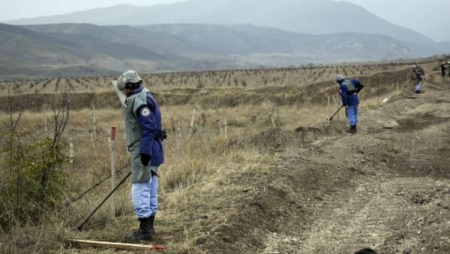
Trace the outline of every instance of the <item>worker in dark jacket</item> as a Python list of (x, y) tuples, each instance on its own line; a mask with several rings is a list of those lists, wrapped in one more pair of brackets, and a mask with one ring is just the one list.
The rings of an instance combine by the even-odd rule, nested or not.
[(345, 107), (347, 116), (350, 126), (349, 132), (353, 134), (357, 132), (358, 114), (358, 109), (359, 101), (358, 94), (365, 86), (357, 79), (347, 79), (342, 75), (337, 75), (336, 81), (339, 85), (340, 94), (342, 99), (343, 106)]
[(446, 70), (446, 63), (444, 62), (442, 62), (441, 67), (441, 73), (443, 78), (445, 78)]
[(142, 80), (138, 73), (132, 70), (129, 70), (122, 74), (117, 81), (117, 88), (124, 93), (127, 98), (122, 106), (122, 111), (125, 122), (126, 141), (128, 150), (131, 154), (132, 201), (135, 212), (140, 222), (140, 228), (129, 236), (129, 240), (137, 241), (146, 240), (152, 240), (155, 233), (154, 228), (154, 224), (155, 216), (158, 210), (158, 170), (160, 165), (164, 163), (164, 152), (162, 142), (164, 135), (162, 128), (161, 112), (158, 104), (147, 88), (142, 86)]

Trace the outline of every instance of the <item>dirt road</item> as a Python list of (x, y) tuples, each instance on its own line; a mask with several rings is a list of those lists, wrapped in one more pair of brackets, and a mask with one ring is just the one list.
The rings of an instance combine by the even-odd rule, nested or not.
[(362, 113), (357, 135), (345, 133), (346, 122), (334, 121), (313, 127), (300, 127), (294, 131), (272, 130), (254, 138), (254, 142), (264, 141), (265, 147), (279, 159), (270, 174), (250, 174), (233, 178), (230, 183), (237, 185), (251, 185), (248, 191), (230, 199), (241, 204), (240, 211), (225, 224), (215, 228), (199, 241), (197, 247), (209, 253), (352, 253), (365, 247), (371, 247), (379, 253), (450, 253), (450, 81), (437, 80), (434, 84), (424, 84), (423, 94), (415, 95), (410, 91), (406, 91), (377, 108)]

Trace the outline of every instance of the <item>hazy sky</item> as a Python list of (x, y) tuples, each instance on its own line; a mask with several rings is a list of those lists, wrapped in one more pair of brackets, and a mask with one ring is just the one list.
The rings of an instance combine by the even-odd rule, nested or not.
[(78, 11), (82, 11), (96, 8), (109, 7), (120, 4), (128, 4), (138, 6), (145, 6), (186, 1), (184, 0), (0, 0), (0, 7), (3, 11), (0, 17), (0, 21), (24, 18), (31, 18), (41, 16), (48, 16), (60, 14), (66, 14)]
[[(344, 0), (363, 7), (378, 16), (392, 23), (412, 29), (425, 35), (437, 41), (450, 40), (450, 38), (446, 38), (439, 33), (439, 29), (450, 29), (450, 0), (422, 0), (418, 1), (414, 0)], [(140, 6), (178, 2), (186, 0), (0, 0), (0, 7), (3, 11), (0, 20), (1, 21), (42, 16), (49, 16), (59, 14), (64, 14), (101, 7), (108, 7), (122, 3)], [(219, 0), (210, 0), (213, 1), (221, 1)]]
[(449, 38), (439, 33), (440, 30), (446, 30), (450, 29), (450, 0), (339, 0), (356, 4), (368, 10), (381, 18), (394, 24), (409, 28), (437, 41), (450, 40)]

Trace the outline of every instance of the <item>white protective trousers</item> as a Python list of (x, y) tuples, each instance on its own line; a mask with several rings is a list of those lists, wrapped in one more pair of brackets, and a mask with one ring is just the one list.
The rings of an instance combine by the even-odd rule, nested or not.
[[(149, 181), (141, 183), (133, 183), (132, 186), (132, 191), (131, 191), (133, 207), (138, 218), (146, 218), (152, 215), (156, 215), (158, 208), (158, 197), (159, 177), (155, 175)], [(157, 173), (159, 166), (151, 166), (151, 170)]]

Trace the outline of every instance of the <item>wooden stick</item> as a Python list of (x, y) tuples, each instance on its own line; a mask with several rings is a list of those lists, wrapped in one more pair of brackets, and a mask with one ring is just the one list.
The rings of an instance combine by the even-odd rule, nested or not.
[(193, 108), (191, 122), (190, 121), (189, 137), (191, 137), (194, 133), (195, 131), (194, 126), (195, 120), (195, 116), (196, 110), (194, 109)]
[(218, 125), (220, 135), (223, 135), (223, 132), (222, 127), (220, 121), (220, 115), (218, 110), (216, 107), (216, 117), (217, 117), (216, 121)]
[(206, 133), (210, 147), (212, 147), (212, 144), (211, 139), (207, 125), (207, 121), (206, 116), (203, 112), (201, 115), (202, 119), (203, 120), (202, 125), (204, 129), (204, 130)]
[(96, 113), (95, 104), (92, 104), (93, 110), (93, 136), (95, 140), (96, 138)]
[(330, 96), (327, 96), (328, 103), (327, 104), (327, 112), (331, 111), (330, 110)]
[(44, 128), (46, 136), (48, 136), (48, 122), (46, 113), (44, 111), (44, 116), (45, 130)]
[(74, 150), (73, 139), (72, 132), (70, 132), (70, 136), (69, 141), (70, 139), (70, 146), (69, 144), (70, 150), (70, 156), (69, 154), (70, 160), (70, 164), (73, 164), (74, 160)]
[(225, 117), (224, 122), (224, 126), (225, 138), (228, 139), (228, 136), (227, 127), (228, 129), (227, 124), (227, 120)]
[[(112, 126), (111, 128), (110, 135), (110, 140), (111, 144), (110, 148), (111, 156), (111, 190), (113, 190), (115, 186), (115, 175), (116, 171), (115, 167), (116, 157), (116, 143), (115, 139), (116, 133), (116, 127)], [(110, 206), (111, 210), (111, 217), (114, 218), (116, 209), (115, 208), (115, 195), (113, 194), (112, 193)]]
[(173, 118), (171, 118), (172, 126), (172, 134), (173, 132), (172, 136), (175, 138), (176, 146), (176, 150), (179, 155), (180, 149), (180, 140), (178, 136), (177, 129), (177, 127)]
[(181, 146), (182, 138), (183, 138), (182, 136), (181, 123), (178, 119), (177, 124), (177, 132), (178, 134), (176, 139), (177, 141), (177, 150), (179, 154)]
[(95, 241), (89, 240), (67, 239), (68, 240), (64, 240), (69, 244), (82, 247), (82, 246), (91, 247), (97, 247), (112, 248), (116, 249), (135, 250), (159, 250), (166, 249), (166, 246), (156, 245), (132, 244), (128, 243), (113, 242)]

